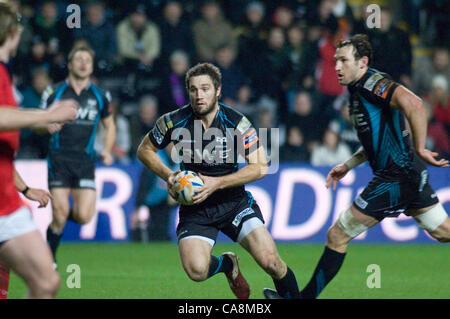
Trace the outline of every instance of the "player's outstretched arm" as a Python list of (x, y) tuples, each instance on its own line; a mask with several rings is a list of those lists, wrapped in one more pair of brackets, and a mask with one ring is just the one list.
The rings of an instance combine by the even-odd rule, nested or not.
[(74, 100), (57, 101), (47, 110), (28, 110), (16, 109), (5, 107), (0, 108), (0, 131), (16, 130), (19, 129), (27, 128), (38, 125), (44, 125), (49, 123), (58, 122), (71, 121), (75, 119), (77, 111), (78, 105)]
[(431, 151), (425, 148), (427, 132), (427, 114), (422, 100), (412, 92), (403, 86), (398, 86), (394, 92), (390, 103), (391, 107), (402, 110), (409, 122), (412, 132), (414, 147), (419, 157), (426, 162), (431, 165), (439, 167), (449, 167), (449, 161), (445, 159), (436, 160), (436, 158), (439, 154)]
[(137, 151), (137, 156), (140, 161), (151, 171), (156, 174), (160, 177), (167, 182), (169, 178), (174, 172), (165, 165), (157, 154), (158, 149), (150, 140), (147, 134), (143, 139), (140, 144)]
[(47, 191), (42, 189), (33, 188), (29, 188), (24, 181), (18, 172), (14, 169), (14, 180), (16, 188), (18, 191), (24, 194), (24, 196), (31, 200), (39, 202), (39, 204), (38, 208), (46, 207), (50, 199), (52, 199), (52, 198), (51, 194)]
[(335, 166), (329, 173), (326, 180), (326, 187), (329, 188), (333, 183), (333, 190), (336, 190), (337, 182), (341, 179), (352, 169), (367, 161), (367, 155), (363, 147), (360, 147), (345, 163)]

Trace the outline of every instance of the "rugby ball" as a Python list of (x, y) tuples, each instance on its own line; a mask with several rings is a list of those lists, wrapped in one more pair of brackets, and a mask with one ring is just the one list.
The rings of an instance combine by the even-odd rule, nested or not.
[(203, 181), (195, 172), (191, 171), (182, 171), (176, 175), (173, 186), (172, 187), (172, 191), (175, 193), (176, 199), (180, 204), (185, 205), (193, 205), (193, 197), (195, 194), (197, 189), (201, 188), (203, 185)]

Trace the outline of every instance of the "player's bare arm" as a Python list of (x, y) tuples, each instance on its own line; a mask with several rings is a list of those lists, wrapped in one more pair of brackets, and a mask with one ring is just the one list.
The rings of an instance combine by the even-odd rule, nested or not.
[(39, 110), (21, 110), (4, 107), (0, 108), (0, 130), (3, 131), (13, 130), (27, 128), (34, 126), (45, 125), (49, 123), (58, 122), (71, 121), (75, 119), (77, 111), (78, 105), (74, 100), (56, 101), (47, 111)]
[(49, 201), (52, 197), (50, 193), (46, 190), (28, 187), (25, 182), (17, 171), (14, 168), (14, 180), (16, 188), (18, 191), (24, 194), (24, 196), (30, 200), (39, 202), (39, 204), (38, 208), (41, 208), (46, 207)]
[(106, 165), (111, 165), (113, 162), (112, 150), (115, 142), (116, 134), (116, 127), (113, 115), (112, 114), (101, 120), (104, 128), (104, 148), (101, 153), (102, 162)]
[(326, 180), (326, 187), (328, 188), (333, 184), (333, 190), (336, 190), (337, 182), (341, 179), (353, 168), (358, 166), (367, 161), (368, 157), (363, 147), (361, 146), (346, 162), (338, 165), (333, 168), (329, 173)]
[(198, 204), (207, 199), (211, 194), (220, 189), (235, 187), (247, 184), (262, 178), (267, 174), (268, 166), (266, 153), (264, 147), (260, 146), (257, 150), (246, 156), (246, 161), (249, 164), (235, 173), (217, 177), (206, 176), (199, 173), (200, 176), (204, 183), (203, 187), (199, 189), (194, 198), (194, 204)]
[(412, 92), (403, 86), (399, 86), (395, 90), (390, 103), (391, 107), (399, 109), (403, 111), (410, 125), (412, 132), (414, 146), (417, 153), (421, 159), (431, 165), (439, 167), (449, 167), (449, 161), (445, 159), (436, 160), (436, 158), (439, 154), (431, 151), (425, 148), (427, 132), (427, 118), (426, 111), (424, 107), (422, 99), (421, 99)]
[(171, 190), (175, 176), (181, 171), (179, 170), (174, 172), (165, 165), (157, 154), (158, 149), (150, 140), (147, 134), (143, 139), (140, 144), (137, 151), (137, 156), (140, 161), (151, 171), (167, 182), (170, 195), (175, 199), (175, 195)]

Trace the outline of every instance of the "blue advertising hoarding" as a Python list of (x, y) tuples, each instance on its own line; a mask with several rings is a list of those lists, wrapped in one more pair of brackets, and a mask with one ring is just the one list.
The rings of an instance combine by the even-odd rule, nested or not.
[[(314, 167), (304, 164), (280, 164), (277, 171), (247, 186), (260, 206), (266, 222), (266, 226), (275, 240), (283, 242), (322, 243), (326, 240), (326, 232), (342, 211), (346, 209), (372, 178), (372, 172), (367, 165), (352, 170), (340, 183), (336, 191), (325, 188), (325, 179), (331, 167)], [(128, 165), (98, 166), (96, 170), (96, 181), (98, 197), (97, 204), (97, 212), (91, 222), (83, 226), (68, 222), (63, 235), (63, 241), (129, 241), (130, 214), (135, 210), (135, 198), (142, 164), (136, 163)], [(413, 219), (401, 214), (399, 218), (388, 218), (355, 239), (359, 242), (374, 243), (406, 242), (411, 243), (435, 243), (417, 224)], [(34, 187), (47, 188), (47, 169), (45, 161), (17, 161), (16, 167), (28, 184)], [(429, 167), (430, 182), (446, 211), (450, 212), (450, 168), (439, 168)], [(37, 209), (36, 203), (30, 203), (35, 221), (43, 234), (51, 220), (51, 208)], [(177, 221), (177, 209), (173, 209), (169, 232), (174, 240)], [(217, 240), (230, 240), (221, 234)]]

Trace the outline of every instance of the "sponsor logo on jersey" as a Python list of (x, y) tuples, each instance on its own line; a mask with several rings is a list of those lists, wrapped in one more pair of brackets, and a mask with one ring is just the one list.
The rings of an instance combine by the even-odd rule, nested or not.
[(355, 199), (355, 204), (361, 208), (364, 209), (367, 207), (368, 203), (369, 202), (365, 201), (360, 195)]
[(95, 186), (95, 181), (91, 179), (80, 179), (79, 184), (80, 187), (85, 188), (95, 188), (96, 184)]
[(153, 136), (158, 144), (161, 144), (163, 140), (163, 137), (159, 131), (158, 127), (155, 127), (153, 130)]
[(249, 120), (244, 116), (240, 121), (237, 127), (237, 130), (242, 134), (243, 134), (250, 128), (251, 124)]
[(379, 82), (374, 91), (374, 94), (381, 97), (385, 99), (386, 98), (389, 91), (389, 89), (393, 84), (392, 82), (385, 78), (380, 81)]
[(243, 218), (244, 217), (250, 214), (254, 213), (254, 211), (253, 209), (249, 207), (239, 213), (234, 219), (232, 223), (234, 226), (238, 227), (241, 222)]
[(363, 87), (368, 90), (371, 91), (372, 91), (375, 86), (379, 80), (383, 79), (383, 77), (381, 74), (377, 73), (376, 73), (372, 75), (371, 75), (366, 81)]

